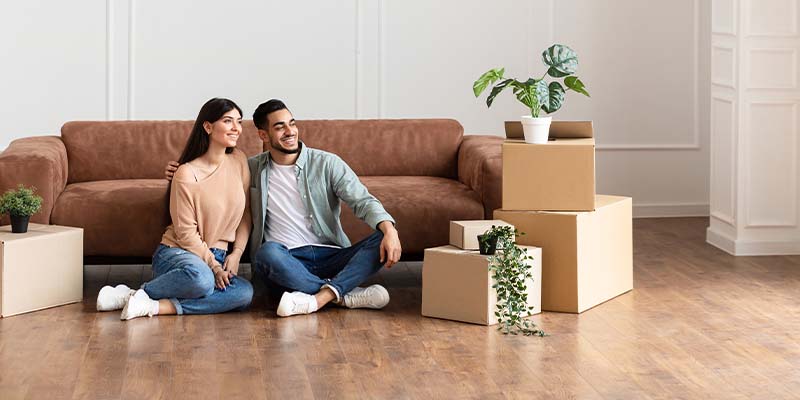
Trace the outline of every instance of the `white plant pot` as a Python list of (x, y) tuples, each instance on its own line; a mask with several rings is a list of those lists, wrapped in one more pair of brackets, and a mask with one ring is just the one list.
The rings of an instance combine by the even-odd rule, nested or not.
[(544, 144), (548, 142), (549, 132), (550, 124), (551, 126), (552, 117), (542, 117), (536, 118), (529, 116), (521, 116), (521, 122), (523, 126), (524, 137), (526, 143), (537, 144)]

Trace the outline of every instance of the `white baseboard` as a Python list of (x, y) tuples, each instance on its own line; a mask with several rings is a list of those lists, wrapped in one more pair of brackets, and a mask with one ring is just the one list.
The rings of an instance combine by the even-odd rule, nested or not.
[(734, 256), (758, 256), (781, 255), (800, 255), (800, 241), (754, 241), (734, 240), (723, 233), (712, 230), (710, 226), (707, 230), (707, 242)]
[(653, 204), (638, 204), (634, 203), (633, 208), (633, 218), (645, 218), (668, 217), (709, 217), (709, 205), (701, 203), (675, 203)]

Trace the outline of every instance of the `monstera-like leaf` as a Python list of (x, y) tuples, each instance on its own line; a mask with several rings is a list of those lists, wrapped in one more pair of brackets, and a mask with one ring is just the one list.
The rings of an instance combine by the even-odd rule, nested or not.
[(547, 101), (542, 103), (542, 107), (548, 114), (556, 112), (560, 108), (563, 103), (565, 90), (564, 89), (559, 82), (551, 82), (548, 87), (548, 97)]
[(515, 81), (514, 79), (506, 79), (495, 86), (490, 93), (486, 101), (487, 107), (491, 107), (493, 101), (497, 95), (501, 92), (511, 83)]
[(571, 75), (577, 72), (578, 66), (578, 61), (576, 53), (570, 48), (564, 45), (554, 44), (542, 53), (543, 62), (550, 67), (547, 72), (550, 76), (558, 78)]
[(569, 77), (565, 78), (565, 85), (570, 89), (576, 92), (583, 94), (588, 97), (590, 97), (589, 93), (586, 90), (583, 82), (579, 78), (574, 76)]
[[(485, 73), (474, 82), (473, 87), (473, 91), (476, 98), (490, 85), (499, 80), (503, 78), (504, 68), (496, 68), (490, 70)], [(492, 102), (488, 102), (489, 104)]]

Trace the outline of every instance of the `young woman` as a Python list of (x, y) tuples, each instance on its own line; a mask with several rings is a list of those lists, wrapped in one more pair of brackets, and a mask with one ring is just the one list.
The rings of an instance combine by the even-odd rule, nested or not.
[(242, 110), (230, 99), (214, 98), (204, 104), (195, 122), (170, 187), (169, 207), (172, 223), (167, 228), (153, 257), (153, 269), (154, 279), (143, 284), (139, 290), (134, 291), (124, 285), (103, 287), (98, 295), (97, 310), (102, 311), (122, 309), (121, 320), (129, 320), (137, 317), (170, 314), (211, 314), (246, 308), (252, 300), (253, 290), (250, 282), (238, 276), (239, 263), (250, 233), (250, 214), (248, 201), (249, 173), (245, 154), (235, 147), (241, 131)]

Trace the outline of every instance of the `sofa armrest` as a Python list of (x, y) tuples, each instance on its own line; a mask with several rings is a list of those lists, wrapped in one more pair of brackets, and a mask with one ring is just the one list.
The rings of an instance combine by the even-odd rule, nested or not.
[[(0, 154), (0, 193), (16, 188), (18, 184), (37, 187), (37, 193), (43, 198), (42, 209), (31, 217), (31, 222), (49, 224), (50, 216), (57, 198), (64, 190), (67, 180), (67, 156), (66, 149), (60, 137), (54, 136), (42, 136), (18, 139), (11, 142), (8, 148)], [(0, 220), (0, 225), (5, 225), (9, 223), (8, 215), (1, 215)]]
[(492, 219), (494, 209), (501, 208), (502, 200), (502, 148), (503, 138), (495, 136), (477, 135), (464, 135), (458, 154), (458, 180), (478, 193), (484, 206), (484, 219)]

